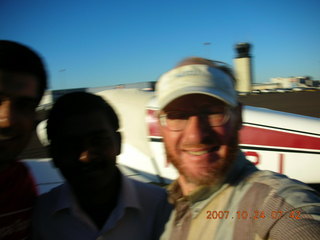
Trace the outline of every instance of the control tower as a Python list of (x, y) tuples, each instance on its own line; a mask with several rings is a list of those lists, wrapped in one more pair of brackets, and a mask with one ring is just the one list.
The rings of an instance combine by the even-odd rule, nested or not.
[(236, 90), (239, 92), (251, 92), (252, 78), (252, 65), (250, 52), (251, 44), (247, 43), (240, 43), (236, 44), (235, 49), (237, 54), (235, 58), (234, 59), (234, 66), (236, 78), (237, 79), (236, 86)]

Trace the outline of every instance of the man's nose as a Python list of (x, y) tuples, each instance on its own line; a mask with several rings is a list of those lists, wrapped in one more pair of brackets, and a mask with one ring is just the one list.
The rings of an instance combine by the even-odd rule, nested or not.
[(12, 115), (11, 117), (12, 110), (11, 112), (12, 105), (12, 101), (11, 103), (10, 99), (3, 99), (5, 100), (1, 100), (0, 105), (0, 127), (2, 128), (6, 128), (11, 126), (12, 122)]
[(198, 116), (190, 116), (189, 120), (185, 129), (184, 128), (184, 133), (189, 143), (195, 143), (193, 144), (203, 143), (210, 135), (213, 130), (210, 126), (207, 120), (206, 122), (202, 117)]

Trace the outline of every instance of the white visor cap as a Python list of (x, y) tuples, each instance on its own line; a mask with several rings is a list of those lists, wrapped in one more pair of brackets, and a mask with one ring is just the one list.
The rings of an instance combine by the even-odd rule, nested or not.
[(156, 93), (158, 105), (160, 109), (165, 108), (167, 104), (182, 96), (190, 94), (205, 94), (221, 100), (234, 108), (237, 104), (237, 92), (235, 91), (233, 79), (227, 74), (220, 69), (201, 64), (193, 64), (191, 65), (187, 65), (175, 68), (163, 74), (158, 80), (156, 86)]

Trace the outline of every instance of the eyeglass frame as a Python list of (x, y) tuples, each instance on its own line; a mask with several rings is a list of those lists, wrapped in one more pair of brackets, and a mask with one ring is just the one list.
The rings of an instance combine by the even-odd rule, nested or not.
[[(183, 131), (186, 127), (189, 121), (191, 116), (205, 117), (203, 116), (205, 116), (211, 128), (212, 127), (219, 127), (224, 125), (229, 121), (231, 117), (232, 109), (229, 107), (225, 107), (224, 110), (224, 117), (220, 124), (215, 125), (211, 125), (210, 123), (209, 116), (210, 115), (215, 113), (208, 113), (210, 112), (205, 113), (201, 112), (196, 113), (196, 112), (187, 113), (176, 111), (169, 111), (166, 113), (159, 113), (158, 118), (159, 118), (159, 122), (161, 126), (166, 127), (171, 131), (178, 132)], [(184, 125), (181, 129), (173, 129), (169, 127), (168, 122), (168, 117), (167, 119), (168, 113), (172, 113), (173, 112), (182, 113), (182, 116), (184, 113), (187, 118), (186, 119), (182, 119), (180, 120), (185, 120)], [(216, 114), (220, 114), (218, 111)]]

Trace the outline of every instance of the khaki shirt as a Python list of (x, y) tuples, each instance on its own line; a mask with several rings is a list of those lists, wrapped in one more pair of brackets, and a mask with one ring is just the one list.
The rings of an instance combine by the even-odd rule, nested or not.
[(179, 185), (176, 181), (170, 185), (168, 190), (170, 195), (169, 200), (175, 205), (175, 209), (172, 213), (163, 233), (160, 240), (192, 240), (215, 239), (220, 240), (237, 239), (241, 240), (260, 239), (320, 239), (320, 197), (316, 191), (297, 181), (287, 178), (286, 176), (268, 171), (258, 171), (241, 153), (237, 159), (237, 163), (231, 171), (226, 182), (219, 186), (205, 186), (198, 189), (188, 196), (183, 196)]

